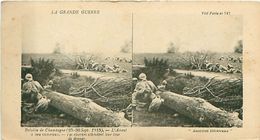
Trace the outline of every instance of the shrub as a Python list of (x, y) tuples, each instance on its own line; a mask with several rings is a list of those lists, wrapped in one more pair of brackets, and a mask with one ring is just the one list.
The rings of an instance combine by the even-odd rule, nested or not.
[(189, 63), (190, 69), (196, 69), (201, 70), (206, 68), (206, 64), (205, 66), (206, 61), (210, 59), (210, 54), (211, 53), (202, 51), (200, 52), (187, 52), (183, 54), (185, 56), (181, 58), (186, 61), (183, 62), (187, 61), (186, 62), (188, 65)]
[(53, 80), (53, 89), (54, 89), (58, 92), (66, 94), (68, 94), (72, 85), (72, 81), (71, 78), (68, 77), (66, 78), (55, 77)]
[(53, 78), (54, 75), (61, 75), (61, 72), (57, 69), (56, 69), (54, 64), (54, 60), (50, 60), (50, 59), (45, 60), (44, 58), (40, 58), (38, 59), (40, 60), (36, 61), (32, 59), (30, 59), (32, 68), (30, 71), (34, 78), (34, 80), (35, 80), (41, 83), (41, 84), (45, 84), (48, 80)]
[(149, 60), (146, 58), (144, 59), (145, 67), (143, 71), (147, 75), (148, 79), (152, 81), (157, 85), (159, 84), (161, 80), (165, 78), (164, 75), (167, 71), (165, 70), (169, 68), (168, 59), (167, 60), (156, 58), (155, 57), (151, 60)]

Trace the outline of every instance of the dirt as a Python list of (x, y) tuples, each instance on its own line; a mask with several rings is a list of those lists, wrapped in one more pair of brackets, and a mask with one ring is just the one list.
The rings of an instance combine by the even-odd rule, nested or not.
[(118, 73), (102, 72), (91, 71), (83, 70), (74, 70), (64, 69), (60, 69), (61, 72), (65, 74), (69, 74), (77, 72), (80, 76), (87, 76), (91, 75), (92, 78), (97, 78), (105, 76), (108, 77), (131, 77), (132, 74), (130, 69), (128, 72), (124, 73)]
[(182, 115), (181, 115), (174, 111), (164, 106), (163, 106), (161, 107), (160, 108), (158, 112), (139, 111), (137, 110), (134, 111), (134, 122), (133, 126), (136, 127), (149, 127), (154, 126), (161, 127), (159, 126), (170, 127), (198, 127), (202, 125), (190, 119)]
[[(169, 60), (169, 64), (171, 64), (172, 68), (177, 69), (186, 69), (186, 70), (191, 68), (190, 64), (186, 63), (188, 62), (184, 59), (188, 60), (190, 56), (191, 55), (187, 55), (184, 53), (178, 53), (174, 54), (170, 53), (134, 53), (133, 56), (133, 64), (136, 65), (143, 65), (144, 63), (144, 58), (150, 59), (155, 58), (163, 59), (165, 60)], [(227, 66), (228, 63), (234, 66), (235, 69), (242, 70), (242, 63), (239, 63), (225, 60), (223, 61), (218, 59), (222, 56), (226, 58), (230, 56), (235, 58), (243, 56), (241, 55), (243, 54), (229, 52), (231, 53), (208, 53), (208, 58), (207, 60), (212, 63), (219, 63), (220, 65)]]
[(22, 121), (21, 124), (22, 127), (90, 127), (92, 126), (82, 121), (78, 120), (71, 116), (60, 111), (55, 108), (51, 107), (49, 107), (47, 111), (40, 113), (35, 114), (35, 113), (27, 115), (26, 120)]
[(184, 70), (174, 69), (175, 72), (180, 73), (187, 74), (191, 74), (195, 76), (205, 77), (210, 79), (211, 78), (216, 77), (214, 78), (218, 80), (229, 79), (234, 79), (241, 78), (242, 76), (242, 74), (234, 74), (220, 73), (212, 72), (202, 71), (188, 70)]

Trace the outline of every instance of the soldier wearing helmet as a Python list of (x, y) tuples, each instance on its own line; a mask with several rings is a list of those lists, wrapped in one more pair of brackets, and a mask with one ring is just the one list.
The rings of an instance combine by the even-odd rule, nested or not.
[[(50, 100), (45, 97), (41, 95), (43, 88), (38, 81), (34, 81), (33, 78), (32, 74), (28, 73), (29, 74), (26, 74), (25, 78), (27, 82), (23, 84), (22, 91), (22, 97), (24, 102), (30, 103), (34, 103), (36, 106), (35, 110), (36, 112), (40, 110), (44, 111), (45, 110), (46, 110), (50, 101)], [(49, 84), (51, 84), (53, 83), (51, 80)]]
[(157, 90), (157, 88), (152, 81), (148, 81), (146, 75), (147, 74), (141, 73), (138, 78), (139, 78), (139, 83), (138, 81), (135, 87), (134, 92), (132, 95), (132, 105), (135, 106), (136, 106), (137, 100), (139, 100), (141, 102), (145, 102), (150, 104), (151, 101), (156, 97), (155, 93)]
[(52, 80), (49, 80), (49, 81), (46, 86), (43, 87), (46, 89), (52, 89), (53, 85), (54, 84)]
[(159, 90), (165, 90), (167, 83), (166, 79), (165, 81), (164, 79), (161, 84), (157, 86)]
[(43, 88), (38, 81), (34, 81), (33, 78), (32, 74), (28, 73), (29, 74), (26, 74), (25, 78), (26, 82), (23, 84), (22, 89), (22, 97), (23, 97), (29, 102), (37, 103), (40, 98), (42, 97), (40, 93), (43, 89)]

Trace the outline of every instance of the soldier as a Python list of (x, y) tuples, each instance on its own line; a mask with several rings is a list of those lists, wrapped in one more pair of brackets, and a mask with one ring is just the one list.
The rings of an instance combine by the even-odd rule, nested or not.
[(211, 68), (210, 66), (210, 71), (215, 72), (218, 70), (218, 66), (219, 64), (217, 62), (216, 64), (212, 64)]
[(46, 89), (52, 89), (53, 85), (53, 81), (51, 79), (46, 86), (43, 87)]
[(97, 71), (98, 70), (98, 66), (99, 64), (93, 61), (93, 62), (91, 66), (91, 70)]
[(228, 56), (228, 60), (231, 61), (233, 61), (234, 58), (232, 56)]
[(27, 82), (23, 84), (22, 91), (22, 97), (24, 102), (28, 103), (32, 103), (36, 105), (35, 109), (34, 110), (35, 112), (40, 111), (45, 111), (48, 107), (48, 103), (49, 105), (50, 100), (46, 98), (47, 97), (41, 95), (41, 93), (43, 90), (43, 88), (38, 81), (34, 81), (32, 75), (28, 73), (29, 74), (26, 74), (25, 78), (27, 81)]
[(43, 89), (43, 88), (38, 81), (34, 81), (33, 78), (32, 74), (28, 74), (30, 73), (26, 74), (25, 78), (26, 82), (23, 84), (22, 89), (22, 98), (26, 101), (24, 102), (28, 102), (37, 103), (38, 101), (42, 96), (40, 93)]
[(206, 70), (211, 71), (212, 71), (213, 63), (211, 63), (206, 60), (205, 62), (205, 66)]
[(216, 65), (217, 69), (217, 72), (226, 72), (227, 70), (227, 68), (217, 63)]
[(143, 73), (142, 72), (139, 76), (140, 81), (136, 84), (136, 86), (134, 90), (134, 93), (132, 95), (132, 105), (135, 106), (136, 106), (137, 100), (149, 103), (156, 97), (155, 92), (157, 91), (157, 87), (154, 85), (152, 81), (149, 81), (146, 79), (146, 75)]
[(102, 65), (98, 63), (94, 63), (93, 66), (93, 70), (96, 71), (100, 71), (102, 66)]
[(105, 65), (106, 72), (113, 72), (113, 67), (109, 66), (110, 65)]
[(225, 59), (224, 56), (222, 56), (218, 59), (222, 61)]
[(106, 65), (107, 64), (103, 63), (101, 65), (101, 70), (99, 71), (103, 72), (107, 72)]
[(118, 73), (120, 73), (120, 69), (118, 64), (114, 64), (113, 67), (113, 72)]
[(132, 87), (135, 87), (138, 81), (139, 80), (135, 77), (133, 78), (132, 79)]
[(227, 73), (234, 73), (235, 71), (235, 70), (231, 64), (228, 64), (227, 67)]
[(165, 90), (167, 83), (166, 79), (165, 81), (164, 79), (161, 84), (157, 86), (159, 90)]

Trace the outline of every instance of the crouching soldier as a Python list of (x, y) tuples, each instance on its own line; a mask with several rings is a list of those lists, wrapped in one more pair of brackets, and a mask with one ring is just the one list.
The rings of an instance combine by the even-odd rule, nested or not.
[(53, 87), (53, 81), (51, 80), (48, 81), (50, 82), (46, 83), (48, 84), (44, 86), (44, 89), (52, 89)]
[(162, 91), (166, 90), (167, 81), (165, 80), (163, 80), (161, 84), (157, 86), (159, 90), (163, 90)]
[(22, 97), (23, 101), (33, 103), (37, 103), (38, 101), (42, 96), (40, 93), (43, 89), (43, 88), (38, 81), (34, 81), (32, 75), (30, 74), (26, 74), (25, 78), (26, 82), (23, 84), (22, 89)]
[(41, 93), (43, 90), (43, 88), (38, 81), (34, 81), (33, 78), (34, 77), (30, 74), (26, 74), (25, 78), (26, 80), (27, 81), (23, 84), (22, 91), (22, 102), (25, 103), (30, 103), (34, 104), (30, 107), (35, 106), (34, 111), (40, 111), (38, 110), (44, 111), (46, 110), (50, 101), (50, 100), (45, 97), (41, 95)]
[[(157, 90), (157, 88), (152, 81), (148, 81), (146, 78), (146, 75), (143, 73), (142, 72), (139, 76), (140, 81), (136, 84), (136, 86), (132, 95), (132, 105), (135, 109), (137, 102), (137, 100), (141, 102), (143, 102), (150, 106), (149, 107), (148, 111), (154, 111), (154, 108), (152, 107), (156, 107), (157, 103), (158, 105), (158, 100), (155, 100), (154, 104), (152, 100), (157, 99), (157, 95), (155, 93)], [(152, 102), (153, 104), (151, 104)]]
[(217, 63), (216, 65), (217, 69), (216, 73), (217, 72), (226, 72), (227, 70), (227, 68), (222, 65), (221, 65)]

